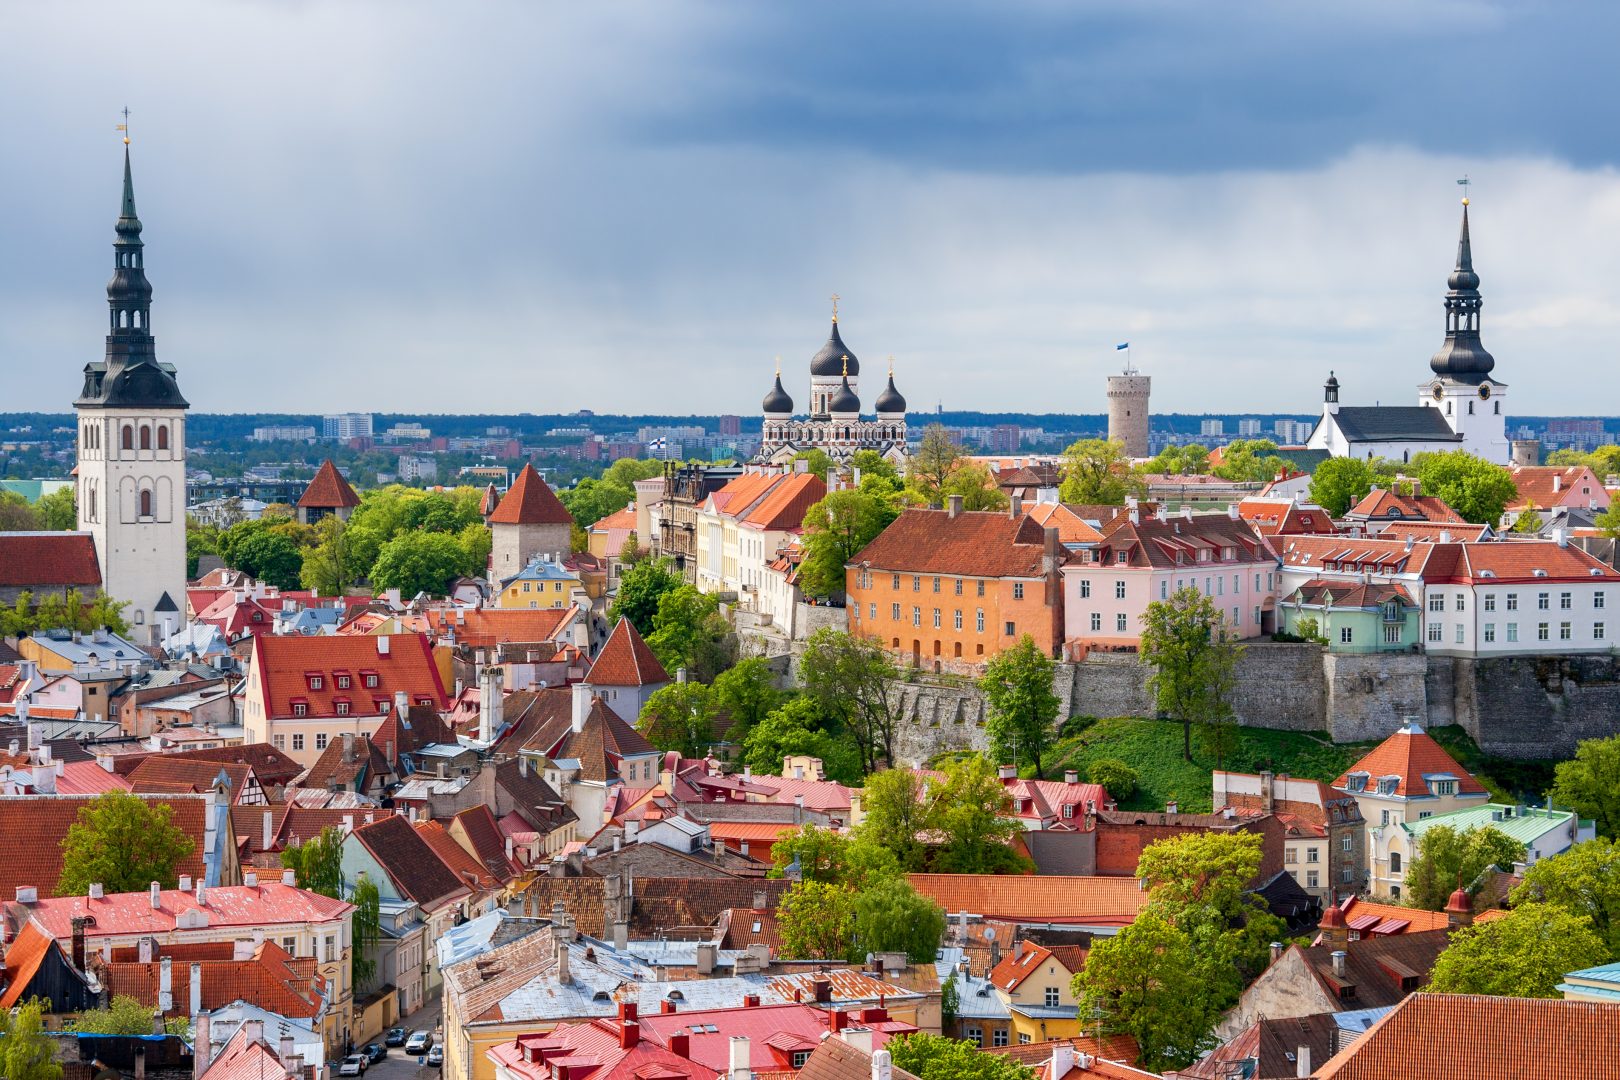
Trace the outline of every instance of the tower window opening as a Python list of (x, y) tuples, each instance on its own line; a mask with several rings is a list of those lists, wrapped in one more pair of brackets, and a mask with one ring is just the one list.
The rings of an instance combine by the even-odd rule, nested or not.
[(144, 489), (140, 492), (139, 501), (139, 516), (142, 518), (150, 518), (153, 516), (152, 505), (152, 493), (151, 489)]
[(144, 451), (151, 449), (151, 428), (147, 425), (143, 424), (140, 428), (140, 449)]
[(157, 428), (157, 449), (165, 451), (169, 449), (169, 437), (167, 424)]
[(133, 441), (134, 437), (133, 428), (129, 423), (122, 426), (121, 441), (121, 448), (124, 450), (132, 450), (134, 447)]
[(129, 322), (129, 315), (128, 311), (121, 311), (119, 317), (119, 324), (120, 328), (128, 328)]

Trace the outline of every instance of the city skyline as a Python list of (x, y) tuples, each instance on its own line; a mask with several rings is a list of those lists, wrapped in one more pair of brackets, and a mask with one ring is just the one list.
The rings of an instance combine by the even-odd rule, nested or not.
[[(1154, 412), (1312, 412), (1330, 367), (1352, 403), (1409, 401), (1443, 332), (1440, 301), (1455, 245), (1457, 178), (1472, 177), (1485, 335), (1521, 416), (1566, 414), (1568, 378), (1592, 382), (1583, 412), (1618, 388), (1600, 360), (1620, 314), (1609, 292), (1620, 192), (1611, 151), (1558, 93), (1581, 67), (1550, 48), (1575, 19), (1475, 4), (1429, 12), (1297, 13), (1270, 22), (1250, 8), (1219, 27), (1197, 8), (1171, 4), (1115, 15), (1019, 7), (996, 19), (964, 7), (939, 20), (674, 7), (625, 27), (602, 14), (567, 12), (548, 22), (518, 6), (485, 5), (448, 24), (426, 7), (222, 11), (163, 4), (111, 36), (48, 10), (13, 14), (15, 55), (0, 84), (39, 107), (18, 118), (0, 191), (14, 223), (0, 270), (0, 372), (21, 386), (10, 409), (65, 409), (84, 363), (98, 356), (103, 258), (116, 203), (118, 109), (128, 100), (160, 350), (200, 412), (305, 411), (315, 394), (387, 411), (495, 412), (519, 402), (536, 412), (755, 413), (778, 356), (800, 403), (836, 289), (849, 344), (872, 364), (890, 352), (913, 410), (1103, 412), (1116, 341), (1132, 340), (1137, 365), (1154, 379)], [(1306, 43), (1330, 60), (1367, 50), (1353, 72), (1299, 56)], [(1470, 59), (1464, 77), (1434, 59), (1441, 50)], [(1581, 51), (1603, 36), (1587, 26), (1571, 47)]]

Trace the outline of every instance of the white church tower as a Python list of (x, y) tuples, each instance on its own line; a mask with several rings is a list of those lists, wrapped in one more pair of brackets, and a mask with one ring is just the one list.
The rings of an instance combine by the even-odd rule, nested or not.
[(1505, 401), (1507, 386), (1489, 377), (1496, 361), (1480, 342), (1481, 295), (1478, 289), (1480, 279), (1473, 269), (1468, 214), (1469, 199), (1465, 198), (1456, 265), (1449, 278), (1445, 302), (1447, 326), (1445, 342), (1429, 363), (1436, 377), (1418, 388), (1420, 404), (1441, 410), (1447, 424), (1461, 439), (1461, 448), (1488, 461), (1504, 466), (1510, 464), (1511, 448), (1506, 432)]
[(129, 603), (123, 612), (138, 643), (152, 644), (167, 627), (178, 630), (182, 622), (186, 564), (185, 412), (189, 406), (178, 388), (173, 367), (157, 361), (150, 321), (151, 287), (144, 273), (142, 227), (136, 213), (126, 137), (122, 205), (115, 229), (115, 271), (107, 287), (110, 321), (104, 360), (85, 365), (83, 390), (75, 404), (78, 422), (77, 488), (78, 528), (93, 535), (107, 595)]

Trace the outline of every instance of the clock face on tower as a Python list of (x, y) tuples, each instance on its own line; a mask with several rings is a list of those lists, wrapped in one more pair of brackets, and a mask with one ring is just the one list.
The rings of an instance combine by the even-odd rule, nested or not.
[(1480, 386), (1478, 390), (1479, 397), (1483, 400), (1488, 400), (1491, 395), (1491, 386), (1487, 383)]
[(1435, 382), (1432, 387), (1432, 395), (1436, 401), (1443, 399), (1444, 394), (1444, 386), (1439, 382)]

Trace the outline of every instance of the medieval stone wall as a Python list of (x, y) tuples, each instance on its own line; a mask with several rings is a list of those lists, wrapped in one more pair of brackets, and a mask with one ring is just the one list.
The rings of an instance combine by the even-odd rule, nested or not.
[(1326, 722), (1325, 727), (1336, 743), (1380, 739), (1396, 731), (1407, 718), (1426, 716), (1426, 679), (1429, 667), (1426, 656), (1414, 653), (1337, 654), (1325, 651), (1322, 658), (1326, 699), (1322, 714)]
[(1470, 677), (1455, 680), (1460, 688), (1455, 696), (1457, 720), (1487, 753), (1516, 758), (1560, 758), (1573, 756), (1579, 740), (1611, 736), (1620, 731), (1620, 662), (1612, 655), (1505, 657), (1463, 662)]

